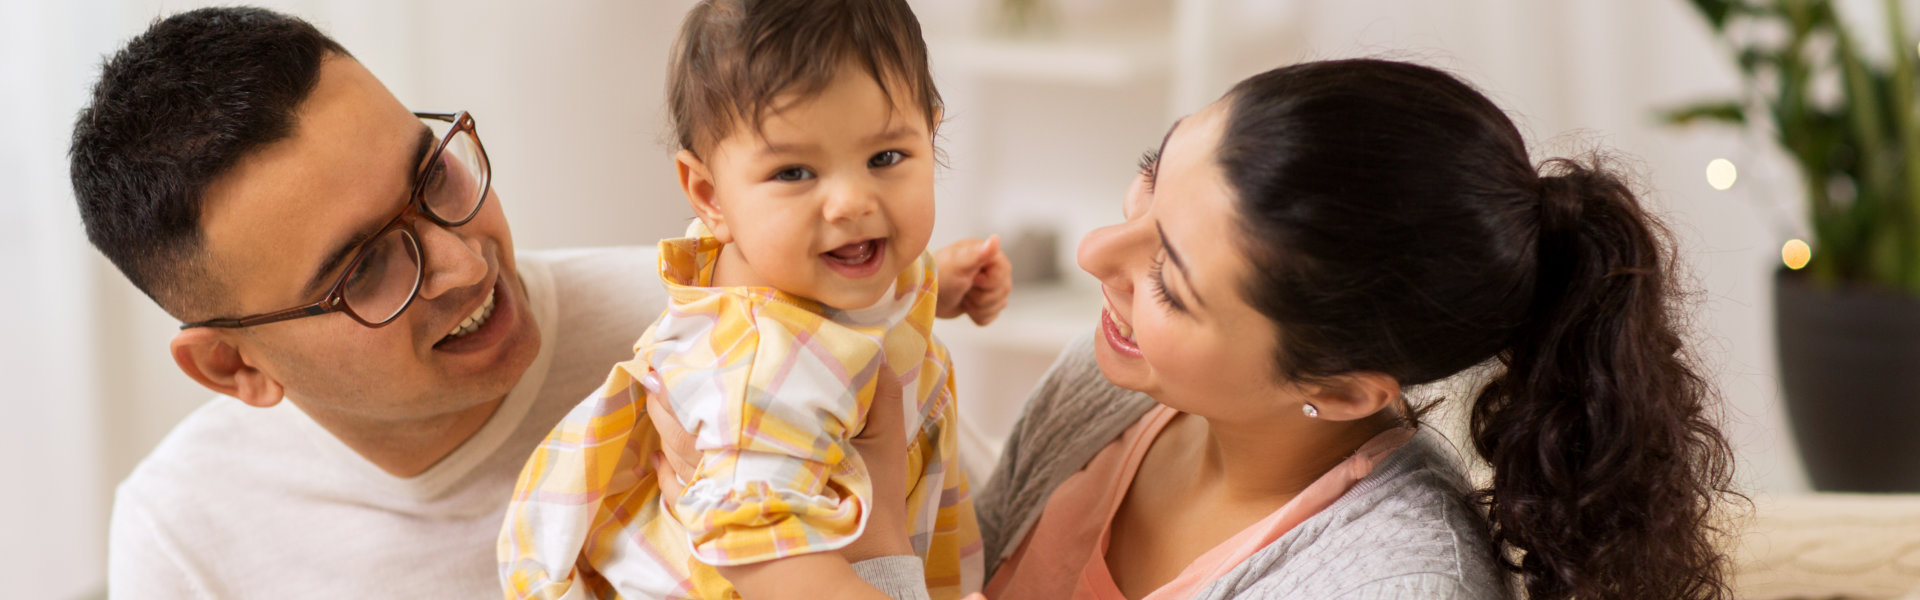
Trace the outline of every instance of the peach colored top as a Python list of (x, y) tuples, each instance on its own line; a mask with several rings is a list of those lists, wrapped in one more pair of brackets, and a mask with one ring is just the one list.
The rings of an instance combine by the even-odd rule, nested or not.
[[(1105, 561), (1112, 521), (1151, 443), (1179, 411), (1158, 405), (1095, 456), (1083, 470), (1069, 477), (1053, 493), (1036, 524), (1014, 553), (1001, 566), (984, 591), (991, 600), (1029, 599), (1118, 600), (1126, 598), (1119, 590)], [(1188, 598), (1302, 522), (1328, 507), (1372, 471), (1375, 465), (1413, 438), (1413, 428), (1395, 428), (1377, 435), (1347, 459), (1334, 467), (1280, 508), (1195, 559), (1176, 578), (1149, 594), (1147, 600)]]

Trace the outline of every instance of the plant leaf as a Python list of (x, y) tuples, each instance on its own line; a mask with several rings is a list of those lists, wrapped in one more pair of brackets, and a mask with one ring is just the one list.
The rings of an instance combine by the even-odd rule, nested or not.
[(1691, 4), (1703, 15), (1716, 32), (1722, 32), (1731, 15), (1738, 6), (1734, 0), (1691, 0)]
[(1738, 102), (1731, 99), (1721, 101), (1709, 101), (1662, 111), (1658, 115), (1664, 123), (1672, 125), (1688, 125), (1703, 121), (1743, 126), (1746, 122), (1744, 107)]

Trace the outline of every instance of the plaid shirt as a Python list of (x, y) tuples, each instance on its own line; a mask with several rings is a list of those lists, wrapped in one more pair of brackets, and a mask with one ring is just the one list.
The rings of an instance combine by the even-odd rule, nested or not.
[[(867, 471), (848, 443), (859, 432), (874, 395), (877, 368), (884, 359), (901, 376), (909, 437), (909, 520), (914, 548), (926, 565), (928, 587), (934, 598), (953, 598), (981, 588), (981, 545), (967, 484), (959, 465), (953, 384), (946, 349), (931, 336), (936, 279), (929, 253), (899, 276), (887, 298), (873, 307), (844, 311), (766, 287), (709, 287), (721, 244), (709, 236), (662, 240), (658, 264), (672, 304), (636, 344), (634, 359), (615, 366), (601, 389), (570, 412), (534, 452), (519, 477), (499, 541), (500, 567), (507, 598), (614, 597), (695, 598), (739, 597), (711, 565), (737, 565), (837, 549), (855, 540), (863, 530), (872, 493)], [(644, 412), (646, 395), (663, 395), (686, 431), (694, 432), (702, 456), (678, 504), (663, 504), (649, 458), (660, 443)]]

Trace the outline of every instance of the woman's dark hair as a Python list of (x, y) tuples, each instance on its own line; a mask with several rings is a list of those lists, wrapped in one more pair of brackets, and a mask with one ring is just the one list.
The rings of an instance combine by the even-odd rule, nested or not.
[(1245, 296), (1283, 332), (1277, 359), (1283, 377), (1306, 380), (1357, 371), (1383, 372), (1406, 386), (1432, 382), (1495, 358), (1505, 368), (1479, 393), (1471, 410), (1474, 447), (1493, 467), (1492, 485), (1476, 494), (1488, 514), (1498, 550), (1531, 599), (1727, 598), (1726, 561), (1716, 548), (1713, 506), (1731, 491), (1731, 451), (1709, 414), (1715, 396), (1683, 351), (1669, 235), (1601, 157), (1532, 164), (1519, 131), (1499, 108), (1465, 83), (1430, 67), (1376, 60), (1344, 60), (1294, 65), (1251, 77), (1228, 92), (1229, 114), (1217, 159), (1237, 197), (1244, 247), (1254, 265)]

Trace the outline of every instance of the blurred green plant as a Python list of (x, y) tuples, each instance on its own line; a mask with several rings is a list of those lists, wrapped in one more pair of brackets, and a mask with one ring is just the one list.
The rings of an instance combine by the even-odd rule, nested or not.
[[(1883, 0), (1892, 53), (1887, 65), (1867, 61), (1831, 0), (1689, 0), (1733, 52), (1743, 76), (1744, 97), (1695, 103), (1663, 112), (1668, 123), (1716, 122), (1743, 125), (1769, 119), (1779, 144), (1793, 157), (1803, 177), (1812, 233), (1813, 257), (1805, 269), (1821, 285), (1861, 284), (1898, 289), (1920, 297), (1920, 120), (1915, 113), (1915, 48), (1905, 33), (1900, 0)], [(1837, 102), (1815, 96), (1817, 85), (1839, 90)]]

